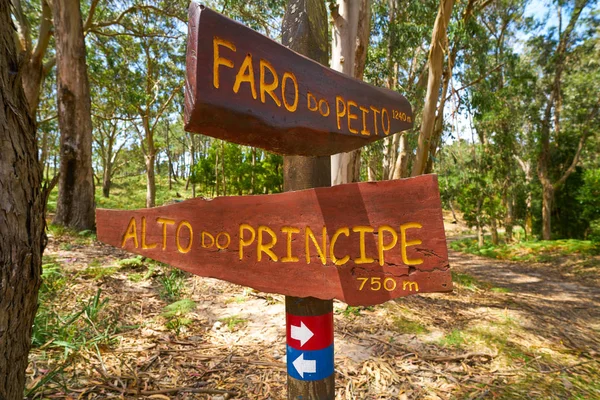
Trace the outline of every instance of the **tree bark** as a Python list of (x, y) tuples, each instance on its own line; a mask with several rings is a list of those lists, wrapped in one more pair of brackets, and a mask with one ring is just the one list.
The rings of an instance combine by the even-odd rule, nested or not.
[(429, 154), (430, 141), (434, 130), (440, 85), (443, 69), (444, 54), (448, 47), (447, 32), (448, 23), (451, 16), (454, 0), (441, 0), (440, 5), (433, 30), (429, 56), (429, 70), (427, 90), (422, 116), (422, 120), (416, 156), (413, 166), (411, 176), (417, 176), (423, 174), (425, 171)]
[[(366, 58), (366, 52), (370, 27), (370, 0), (364, 0), (356, 1), (352, 0), (338, 0), (332, 11), (333, 23), (333, 32), (331, 68), (335, 70), (354, 77), (362, 80)], [(336, 185), (351, 182), (357, 182), (360, 178), (360, 149), (350, 152), (331, 155), (331, 177), (332, 185)]]
[(103, 178), (102, 189), (103, 197), (108, 198), (109, 198), (110, 194), (111, 182), (112, 168), (112, 164), (113, 163), (109, 162), (105, 165), (105, 167), (103, 171)]
[(14, 38), (15, 33), (11, 19), (9, 2), (0, 2), (0, 188), (0, 276), (0, 399), (12, 400), (23, 398), (33, 321), (37, 308), (37, 296), (41, 281), (41, 259), (46, 239), (44, 231), (45, 222), (43, 197), (41, 191), (42, 171), (38, 161), (34, 120), (29, 111), (29, 106), (23, 90), (20, 67)]
[(92, 136), (91, 103), (86, 62), (86, 54), (79, 0), (54, 0), (53, 5), (54, 22), (56, 34), (57, 72), (57, 87), (58, 119), (61, 136), (60, 143), (61, 160), (57, 207), (54, 223), (78, 230), (95, 229), (95, 210), (94, 187), (92, 167)]
[(542, 238), (545, 240), (551, 240), (551, 217), (552, 205), (554, 197), (554, 187), (550, 184), (542, 184), (543, 195), (542, 196), (543, 201), (542, 204)]

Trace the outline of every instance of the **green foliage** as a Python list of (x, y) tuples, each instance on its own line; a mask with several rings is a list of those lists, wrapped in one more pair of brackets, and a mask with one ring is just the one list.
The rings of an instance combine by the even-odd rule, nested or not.
[(103, 343), (111, 343), (115, 328), (110, 319), (99, 317), (109, 299), (101, 300), (101, 289), (98, 289), (95, 295), (80, 304), (78, 309), (70, 312), (58, 313), (51, 303), (56, 298), (60, 289), (64, 286), (64, 282), (59, 285), (56, 283), (61, 281), (63, 275), (58, 265), (54, 264), (43, 276), (44, 282), (39, 293), (40, 306), (35, 318), (32, 334), (32, 345), (36, 347), (42, 346), (64, 348), (65, 358), (69, 353), (78, 351), (83, 348)]
[(165, 324), (166, 327), (177, 335), (179, 335), (183, 329), (194, 323), (191, 319), (185, 316), (196, 308), (196, 304), (194, 301), (187, 299), (183, 299), (170, 304), (164, 308), (161, 316), (167, 320)]
[(393, 327), (396, 332), (403, 334), (421, 334), (430, 332), (426, 327), (419, 323), (400, 316), (393, 316)]
[(515, 261), (538, 262), (547, 262), (559, 257), (564, 256), (576, 255), (584, 257), (589, 256), (594, 256), (600, 254), (600, 244), (589, 240), (566, 239), (549, 241), (536, 240), (516, 242), (515, 243), (494, 245), (489, 242), (489, 238), (486, 238), (485, 246), (481, 249), (477, 247), (477, 243), (475, 239), (465, 238), (451, 243), (450, 247), (455, 250), (497, 259)]
[(448, 347), (461, 348), (465, 343), (465, 337), (462, 331), (458, 329), (454, 329), (449, 333), (444, 336), (439, 342), (441, 346)]
[(161, 315), (166, 318), (171, 318), (180, 315), (185, 315), (196, 308), (196, 303), (189, 299), (183, 299), (170, 304), (168, 306), (164, 307), (163, 312)]
[(160, 297), (167, 301), (175, 301), (179, 299), (183, 293), (185, 286), (185, 274), (183, 271), (176, 269), (172, 269), (166, 273), (162, 276), (157, 279), (161, 285), (160, 292)]
[(243, 327), (248, 323), (247, 319), (242, 318), (236, 315), (232, 315), (234, 316), (225, 317), (218, 320), (223, 323), (227, 328), (229, 330), (233, 332), (234, 331), (239, 329)]

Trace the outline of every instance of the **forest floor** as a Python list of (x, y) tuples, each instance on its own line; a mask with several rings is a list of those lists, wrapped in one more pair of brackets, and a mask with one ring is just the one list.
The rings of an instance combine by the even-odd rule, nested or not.
[[(258, 292), (217, 280), (180, 273), (164, 265), (135, 257), (86, 237), (53, 230), (45, 254), (45, 281), (42, 291), (28, 373), (28, 398), (68, 399), (143, 398), (168, 399), (286, 399), (285, 328), (284, 296)], [(550, 262), (534, 264), (493, 260), (449, 250), (455, 285), (453, 293), (415, 295), (372, 307), (349, 307), (340, 302), (334, 302), (336, 382), (336, 399), (600, 399), (600, 288), (596, 281), (578, 280), (578, 275), (566, 276)], [(449, 238), (461, 232), (448, 229)]]

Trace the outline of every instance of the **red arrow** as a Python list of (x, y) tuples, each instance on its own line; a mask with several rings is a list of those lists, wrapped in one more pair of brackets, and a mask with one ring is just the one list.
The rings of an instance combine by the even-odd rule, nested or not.
[(286, 313), (287, 325), (287, 344), (295, 349), (308, 350), (320, 350), (330, 346), (333, 342), (333, 313), (329, 313), (318, 316), (297, 316)]

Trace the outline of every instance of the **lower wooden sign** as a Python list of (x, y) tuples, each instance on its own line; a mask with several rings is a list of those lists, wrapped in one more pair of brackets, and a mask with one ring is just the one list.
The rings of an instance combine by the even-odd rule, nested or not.
[(350, 305), (375, 305), (397, 297), (420, 293), (452, 291), (452, 285), (436, 175), (425, 175), (409, 179), (379, 182), (357, 183), (280, 194), (216, 198), (212, 200), (194, 199), (162, 207), (129, 211), (97, 209), (97, 235), (99, 240), (112, 245), (205, 277), (213, 277), (268, 292), (300, 297), (336, 298)]

